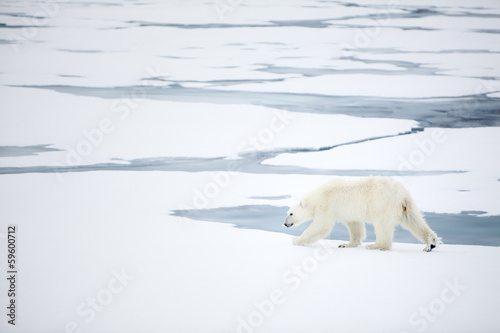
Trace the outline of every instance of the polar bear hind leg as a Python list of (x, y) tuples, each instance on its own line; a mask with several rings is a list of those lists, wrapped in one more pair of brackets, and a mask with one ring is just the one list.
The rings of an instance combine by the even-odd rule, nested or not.
[(442, 244), (442, 240), (437, 235), (427, 224), (424, 219), (422, 215), (414, 205), (413, 202), (409, 201), (404, 204), (408, 205), (403, 208), (404, 212), (404, 215), (400, 223), (403, 227), (411, 232), (417, 239), (426, 244), (424, 251), (429, 252), (440, 244)]
[(408, 230), (419, 240), (426, 244), (424, 251), (429, 252), (436, 247), (440, 242), (441, 244), (441, 239), (437, 236), (435, 232), (430, 229), (423, 219), (403, 219), (401, 224), (404, 228)]
[(390, 250), (392, 246), (392, 242), (394, 233), (395, 225), (392, 221), (377, 220), (373, 222), (376, 236), (376, 242), (373, 244), (367, 245), (366, 248), (372, 250)]
[(350, 237), (350, 242), (348, 243), (343, 244), (339, 245), (339, 248), (354, 247), (360, 246), (362, 242), (366, 237), (366, 231), (365, 226), (363, 222), (347, 222), (345, 223), (349, 231)]

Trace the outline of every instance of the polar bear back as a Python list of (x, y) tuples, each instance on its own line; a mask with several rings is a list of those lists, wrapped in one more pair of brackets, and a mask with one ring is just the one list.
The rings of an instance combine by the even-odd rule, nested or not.
[(347, 222), (351, 221), (374, 222), (374, 220), (387, 217), (397, 218), (401, 218), (403, 214), (403, 208), (406, 201), (411, 201), (411, 198), (407, 190), (400, 184), (391, 178), (379, 176), (370, 177), (352, 181), (341, 179), (334, 179), (328, 182), (305, 195), (302, 199), (309, 203), (314, 211), (314, 215), (321, 214), (334, 217), (337, 221)]

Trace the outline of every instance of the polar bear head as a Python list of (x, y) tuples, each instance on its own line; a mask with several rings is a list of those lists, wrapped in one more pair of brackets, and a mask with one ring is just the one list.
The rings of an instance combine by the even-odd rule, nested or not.
[(298, 225), (313, 218), (313, 211), (307, 201), (302, 199), (295, 202), (290, 208), (287, 213), (287, 216), (284, 224), (287, 228)]

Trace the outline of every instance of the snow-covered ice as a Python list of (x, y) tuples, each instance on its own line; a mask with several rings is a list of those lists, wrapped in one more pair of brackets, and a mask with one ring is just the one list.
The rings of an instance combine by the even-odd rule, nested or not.
[[(17, 222), (19, 226), (20, 270), (19, 329), (28, 332), (49, 331), (64, 332), (66, 325), (74, 322), (84, 332), (111, 332), (162, 331), (248, 332), (240, 327), (241, 319), (260, 332), (273, 332), (285, 330), (290, 332), (344, 330), (357, 332), (374, 331), (416, 332), (424, 327), (430, 332), (493, 331), (500, 323), (493, 311), (500, 306), (500, 291), (496, 286), (500, 276), (497, 263), (500, 252), (498, 247), (445, 245), (429, 253), (422, 252), (423, 244), (394, 244), (391, 252), (372, 252), (361, 247), (354, 249), (337, 249), (341, 241), (329, 240), (305, 247), (291, 246), (291, 235), (254, 230), (244, 230), (217, 223), (208, 223), (168, 216), (167, 212), (174, 203), (190, 197), (190, 190), (199, 179), (187, 173), (135, 172), (98, 172), (67, 175), (62, 185), (50, 174), (39, 175), (33, 174), (4, 176), (1, 197), (3, 204), (2, 221)], [(125, 275), (123, 283), (114, 281), (116, 273)], [(273, 309), (268, 303), (279, 295)], [(98, 311), (92, 308), (92, 299), (96, 299)], [(110, 283), (118, 292), (109, 294)], [(2, 321), (2, 328), (13, 331)], [(352, 320), (362, 315), (364, 320)], [(43, 193), (31, 189), (42, 188)]]
[[(0, 322), (1, 332), (354, 332), (495, 332), (500, 330), (500, 271), (497, 266), (500, 258), (500, 131), (500, 4), (496, 0), (417, 2), (289, 0), (201, 1), (64, 1), (10, 0), (0, 2), (0, 258), (0, 269), (7, 275), (7, 226), (17, 225), (16, 326), (9, 325), (6, 306)], [(287, 206), (297, 197), (333, 177), (359, 178), (373, 174), (392, 176), (407, 187), (430, 224), (446, 242), (429, 254), (407, 231), (397, 229), (391, 252), (336, 248), (349, 237), (340, 223), (327, 239), (306, 247), (292, 246), (292, 235), (302, 231), (281, 228)], [(0, 303), (8, 306), (10, 282), (0, 279)], [(368, 243), (373, 241), (373, 231), (368, 230)]]

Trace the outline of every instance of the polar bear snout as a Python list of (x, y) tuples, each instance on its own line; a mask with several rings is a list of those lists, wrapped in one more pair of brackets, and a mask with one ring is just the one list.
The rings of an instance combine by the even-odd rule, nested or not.
[(291, 220), (290, 222), (290, 217), (287, 217), (285, 220), (284, 224), (283, 225), (288, 228), (292, 227), (293, 226), (293, 222)]

